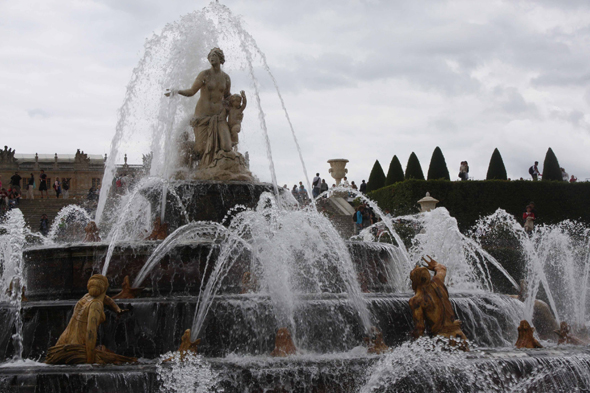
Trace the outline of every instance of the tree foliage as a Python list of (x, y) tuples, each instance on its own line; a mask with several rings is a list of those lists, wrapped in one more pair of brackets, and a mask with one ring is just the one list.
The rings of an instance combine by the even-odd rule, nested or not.
[(486, 180), (507, 180), (507, 174), (505, 166), (501, 155), (498, 149), (496, 148), (493, 153), (491, 157), (486, 177)]
[(405, 180), (413, 179), (420, 180), (425, 180), (423, 172), (418, 158), (414, 152), (412, 152), (408, 160), (408, 164), (407, 165), (405, 175)]
[(430, 164), (427, 175), (429, 180), (449, 180), (450, 182), (450, 177), (446, 161), (442, 152), (438, 145), (434, 150), (431, 159)]
[(390, 185), (404, 180), (404, 173), (400, 162), (397, 156), (394, 155), (390, 163), (389, 169), (387, 174), (385, 186)]
[(367, 185), (367, 193), (381, 188), (385, 186), (386, 177), (382, 168), (378, 160), (376, 160), (374, 165), (371, 171)]
[(542, 176), (542, 180), (548, 180), (561, 181), (563, 180), (561, 171), (560, 166), (556, 157), (554, 153), (550, 147), (546, 154), (543, 166)]

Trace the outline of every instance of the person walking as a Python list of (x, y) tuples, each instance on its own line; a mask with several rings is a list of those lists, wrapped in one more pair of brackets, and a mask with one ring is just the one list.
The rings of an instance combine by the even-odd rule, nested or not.
[(33, 173), (31, 173), (29, 179), (28, 178), (27, 191), (26, 198), (31, 200), (34, 199), (34, 193), (33, 193), (35, 186), (35, 179)]
[(538, 161), (536, 161), (535, 160), (534, 165), (529, 168), (529, 173), (532, 177), (533, 182), (538, 180), (538, 176), (542, 176), (538, 169)]
[(314, 199), (317, 198), (320, 193), (321, 185), (321, 179), (318, 172), (316, 175), (313, 179), (312, 186), (312, 194)]
[(47, 180), (47, 176), (44, 172), (44, 170), (41, 170), (40, 179), (40, 185), (39, 190), (41, 194), (41, 199), (43, 199), (43, 191), (45, 191), (45, 195), (48, 200), (48, 193)]
[(62, 191), (61, 187), (61, 183), (59, 177), (56, 177), (56, 179), (54, 183), (53, 187), (56, 193), (56, 198), (60, 198), (59, 197)]
[(362, 182), (359, 188), (359, 191), (363, 194), (365, 194), (366, 193), (367, 185), (365, 181), (366, 180), (362, 180)]

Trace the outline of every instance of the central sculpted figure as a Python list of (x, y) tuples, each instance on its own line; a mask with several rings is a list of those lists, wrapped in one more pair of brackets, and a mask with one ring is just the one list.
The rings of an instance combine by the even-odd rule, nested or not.
[(224, 52), (218, 48), (213, 48), (207, 56), (212, 67), (199, 73), (191, 88), (183, 90), (165, 92), (165, 96), (170, 96), (177, 94), (188, 97), (193, 97), (198, 91), (200, 94), (193, 117), (190, 122), (195, 136), (194, 152), (199, 163), (199, 178), (205, 180), (241, 180), (251, 181), (253, 178), (242, 155), (237, 152), (238, 134), (246, 103), (245, 93), (231, 97), (231, 78), (220, 68), (225, 62)]

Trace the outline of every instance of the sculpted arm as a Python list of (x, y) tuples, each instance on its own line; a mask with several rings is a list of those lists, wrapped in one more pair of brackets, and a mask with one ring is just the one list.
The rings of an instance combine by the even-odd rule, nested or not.
[(92, 364), (96, 362), (95, 361), (96, 354), (95, 350), (97, 338), (97, 332), (99, 324), (101, 314), (99, 309), (93, 305), (89, 311), (87, 326), (86, 337), (86, 363)]
[(231, 80), (229, 76), (230, 75), (225, 75), (226, 79), (226, 88), (224, 92), (224, 99), (227, 100), (231, 94), (230, 92), (231, 90)]
[(416, 339), (420, 337), (424, 334), (425, 326), (424, 314), (423, 310), (421, 306), (421, 301), (415, 297), (414, 297), (409, 301), (412, 312), (412, 315), (414, 323), (414, 329), (412, 332), (412, 336)]
[(121, 313), (122, 311), (118, 305), (117, 305), (113, 299), (106, 295), (103, 302), (105, 306), (109, 308), (113, 311), (117, 313)]
[(247, 101), (246, 96), (244, 91), (242, 90), (240, 93), (242, 97), (242, 102), (241, 109), (242, 113), (245, 109), (247, 104)]
[(188, 97), (194, 96), (201, 88), (205, 84), (206, 80), (205, 75), (205, 71), (204, 71), (199, 74), (195, 80), (195, 81), (190, 89), (180, 90), (179, 89), (178, 94)]
[(427, 264), (427, 268), (435, 272), (435, 274), (433, 278), (433, 280), (438, 280), (442, 283), (444, 284), (444, 282), (446, 275), (447, 270), (446, 266), (440, 264), (432, 258), (428, 257), (430, 260), (423, 259)]

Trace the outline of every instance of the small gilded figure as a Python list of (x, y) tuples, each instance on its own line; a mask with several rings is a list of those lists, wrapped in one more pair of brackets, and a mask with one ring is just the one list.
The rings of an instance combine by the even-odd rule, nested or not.
[(96, 346), (98, 329), (99, 325), (105, 321), (104, 304), (118, 314), (124, 312), (106, 293), (109, 285), (106, 277), (99, 274), (94, 274), (87, 283), (88, 293), (77, 302), (71, 318), (67, 327), (61, 335), (55, 346), (49, 348), (45, 362), (49, 364), (82, 364), (87, 363), (91, 364), (128, 363), (136, 362), (137, 359), (115, 354), (102, 346)]
[[(418, 266), (411, 271), (410, 277), (415, 294), (409, 301), (415, 326), (412, 335), (416, 339), (424, 335), (427, 328), (432, 336), (442, 336), (451, 339), (451, 345), (456, 344), (455, 339), (461, 339), (460, 345), (461, 349), (468, 350), (466, 342), (467, 338), (461, 329), (461, 321), (457, 320), (453, 309), (449, 299), (448, 291), (444, 283), (446, 275), (446, 267), (429, 257), (429, 261), (423, 258), (427, 265), (426, 267), (422, 267)], [(436, 272), (432, 278), (429, 271)]]

